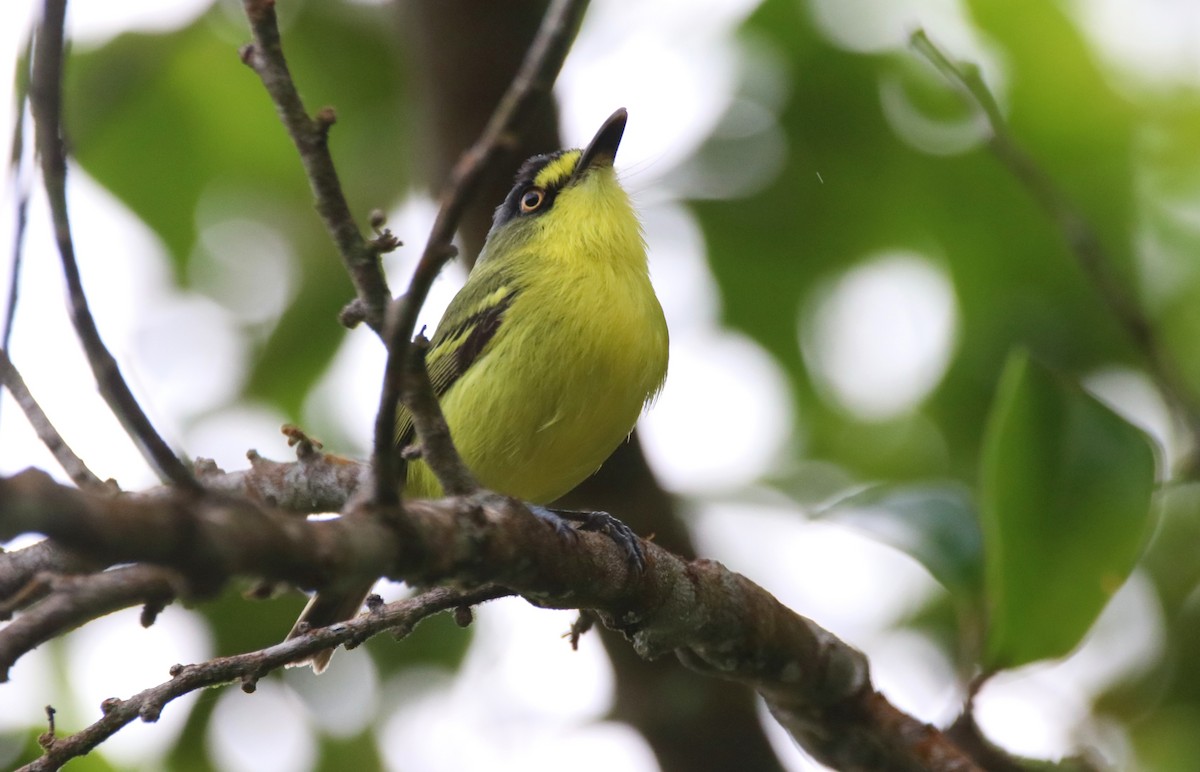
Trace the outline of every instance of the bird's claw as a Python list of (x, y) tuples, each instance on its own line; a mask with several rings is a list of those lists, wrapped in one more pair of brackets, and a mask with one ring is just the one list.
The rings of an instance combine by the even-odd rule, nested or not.
[(531, 510), (538, 518), (551, 525), (560, 536), (569, 539), (578, 539), (578, 532), (567, 523), (573, 522), (578, 524), (578, 530), (602, 533), (610, 538), (625, 555), (629, 565), (641, 572), (646, 569), (646, 559), (638, 537), (632, 529), (620, 520), (609, 513), (598, 511), (554, 510), (544, 507), (532, 505)]

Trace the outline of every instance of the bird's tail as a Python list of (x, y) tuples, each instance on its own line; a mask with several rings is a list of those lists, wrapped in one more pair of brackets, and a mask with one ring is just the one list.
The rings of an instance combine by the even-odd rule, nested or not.
[[(285, 640), (293, 638), (309, 630), (324, 627), (354, 617), (362, 606), (374, 582), (342, 591), (327, 591), (313, 595)], [(325, 670), (335, 650), (327, 649), (314, 654), (310, 659), (289, 664), (289, 668), (310, 664), (314, 672), (319, 674)]]

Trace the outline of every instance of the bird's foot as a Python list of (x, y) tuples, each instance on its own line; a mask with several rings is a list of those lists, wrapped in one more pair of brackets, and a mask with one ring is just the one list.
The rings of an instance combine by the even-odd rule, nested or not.
[(553, 527), (558, 534), (565, 538), (574, 538), (577, 532), (568, 523), (578, 523), (578, 530), (598, 532), (608, 536), (624, 554), (629, 565), (640, 572), (646, 569), (646, 560), (639, 539), (632, 529), (617, 518), (605, 512), (555, 509), (534, 505), (530, 505), (530, 510), (540, 519)]

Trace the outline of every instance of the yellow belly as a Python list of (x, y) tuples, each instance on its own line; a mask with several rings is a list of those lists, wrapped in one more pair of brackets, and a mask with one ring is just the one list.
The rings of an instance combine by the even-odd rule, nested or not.
[[(564, 494), (595, 471), (632, 430), (646, 401), (656, 393), (665, 375), (667, 360), (667, 332), (661, 309), (651, 292), (620, 292), (606, 282), (574, 288), (575, 297), (565, 297), (557, 286), (553, 297), (528, 287), (509, 310), (501, 330), (486, 351), (443, 396), (441, 404), (460, 454), (484, 487), (534, 503), (546, 503)], [(440, 496), (440, 488), (427, 466), (419, 462), (409, 465), (408, 496), (419, 497)]]

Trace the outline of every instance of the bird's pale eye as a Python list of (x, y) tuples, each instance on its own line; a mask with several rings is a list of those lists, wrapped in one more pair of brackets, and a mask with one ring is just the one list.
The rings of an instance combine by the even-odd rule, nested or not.
[(538, 187), (530, 187), (523, 192), (520, 201), (520, 209), (522, 213), (530, 213), (536, 211), (542, 207), (546, 200), (546, 192), (542, 189)]

